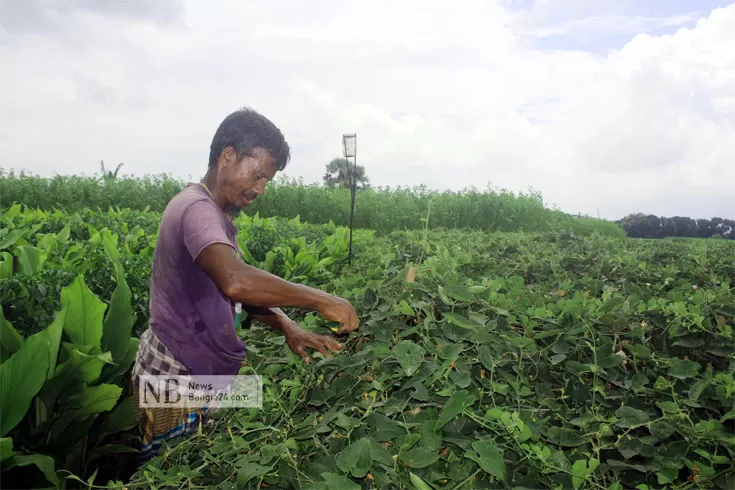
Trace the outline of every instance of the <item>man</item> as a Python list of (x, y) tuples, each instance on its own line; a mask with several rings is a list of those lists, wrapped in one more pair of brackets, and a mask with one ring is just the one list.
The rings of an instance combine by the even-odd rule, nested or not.
[(325, 319), (341, 323), (338, 334), (348, 333), (358, 328), (358, 318), (351, 304), (343, 299), (303, 285), (292, 283), (246, 264), (240, 257), (232, 216), (265, 192), (266, 185), (290, 160), (290, 150), (280, 130), (268, 119), (247, 108), (228, 115), (218, 128), (210, 147), (209, 168), (201, 183), (190, 185), (171, 200), (163, 214), (152, 267), (149, 328), (143, 333), (133, 373), (133, 383), (138, 422), (143, 434), (141, 460), (145, 461), (156, 455), (162, 441), (177, 436), (198, 426), (207, 413), (179, 408), (150, 408), (138, 406), (138, 379), (142, 375), (236, 375), (246, 356), (245, 344), (237, 337), (235, 322), (237, 306), (253, 318), (284, 334), (288, 347), (307, 362), (311, 360), (307, 349), (317, 350), (327, 357), (342, 347), (334, 338), (304, 331), (281, 311), (280, 306), (318, 311)]

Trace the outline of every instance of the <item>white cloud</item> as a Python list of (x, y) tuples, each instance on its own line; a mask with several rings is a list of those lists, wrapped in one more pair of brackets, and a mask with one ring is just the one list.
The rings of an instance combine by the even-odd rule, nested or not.
[(160, 7), (151, 15), (155, 22), (142, 22), (139, 15), (100, 15), (98, 11), (79, 9), (64, 13), (64, 28), (24, 34), (0, 30), (0, 108), (0, 168), (24, 168), (39, 174), (97, 172), (100, 158), (112, 165), (123, 160), (123, 172), (139, 174), (165, 172), (197, 179), (205, 172), (210, 140), (222, 117), (241, 105), (253, 106), (280, 125), (292, 146), (293, 159), (285, 173), (318, 182), (330, 159), (340, 155), (342, 132), (358, 132), (358, 163), (365, 165), (372, 182), (378, 185), (427, 185), (434, 188), (484, 187), (488, 183), (520, 192), (532, 187), (564, 210), (615, 218), (637, 211), (697, 217), (732, 216), (735, 194), (728, 188), (735, 179), (732, 165), (735, 80), (735, 5), (716, 11), (690, 28), (665, 36), (641, 34), (609, 55), (535, 48), (524, 36), (525, 23), (518, 13), (489, 1), (442, 2), (330, 1), (305, 3), (285, 2), (217, 2), (218, 8), (192, 1), (181, 9)]

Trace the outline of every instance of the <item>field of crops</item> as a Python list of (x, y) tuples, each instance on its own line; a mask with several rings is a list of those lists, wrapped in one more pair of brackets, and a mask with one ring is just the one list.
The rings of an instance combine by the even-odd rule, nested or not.
[[(596, 232), (610, 236), (625, 236), (623, 229), (613, 222), (585, 217), (574, 216), (548, 208), (538, 192), (518, 193), (491, 188), (470, 189), (460, 192), (439, 192), (420, 186), (409, 187), (360, 189), (355, 204), (354, 227), (376, 230), (380, 234), (407, 229), (422, 229), (427, 218), (433, 227), (482, 229), (488, 231), (524, 231), (539, 232), (563, 229), (586, 235)], [(0, 167), (0, 209), (19, 204), (35, 209), (77, 211), (96, 209), (107, 211), (110, 207), (146, 211), (162, 211), (170, 199), (185, 186), (186, 182), (163, 175), (108, 180), (92, 177), (58, 175), (52, 178), (6, 172)], [(346, 226), (349, 222), (351, 194), (349, 189), (327, 187), (280, 176), (268, 185), (267, 192), (248, 207), (245, 213), (251, 216), (293, 218), (297, 216), (310, 223), (333, 223)]]
[[(293, 356), (280, 335), (256, 323), (241, 333), (248, 345), (248, 362), (241, 373), (263, 375), (264, 410), (228, 410), (197, 434), (171, 443), (162, 456), (137, 469), (131, 403), (125, 383), (140, 332), (145, 328), (150, 266), (160, 214), (141, 211), (31, 211), (15, 206), (0, 215), (0, 361), (1, 452), (3, 487), (65, 485), (69, 488), (320, 488), (342, 490), (375, 488), (442, 489), (499, 488), (527, 489), (734, 488), (735, 443), (735, 244), (725, 240), (641, 240), (555, 230), (540, 233), (420, 230), (386, 233), (362, 230), (355, 234), (355, 262), (347, 266), (348, 230), (332, 225), (307, 225), (294, 220), (242, 216), (237, 222), (248, 261), (293, 281), (310, 284), (350, 299), (361, 317), (361, 327), (346, 340), (343, 354), (307, 365)], [(331, 334), (330, 326), (315, 315), (290, 312), (306, 329)], [(417, 268), (415, 282), (406, 280), (409, 265)]]

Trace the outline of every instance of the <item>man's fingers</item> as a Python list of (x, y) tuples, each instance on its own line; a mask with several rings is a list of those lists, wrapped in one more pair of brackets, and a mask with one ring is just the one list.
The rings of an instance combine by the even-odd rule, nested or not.
[(355, 331), (358, 327), (358, 322), (357, 318), (350, 318), (347, 322), (343, 323), (341, 327), (338, 329), (337, 333), (340, 334), (349, 333)]
[(324, 335), (325, 336), (320, 336), (321, 340), (331, 351), (336, 353), (341, 349), (342, 345), (336, 341), (333, 337)]
[(326, 357), (330, 357), (332, 355), (329, 353), (338, 353), (342, 346), (331, 337), (323, 335), (313, 337), (309, 341), (309, 347), (317, 350), (321, 353)]
[(305, 361), (308, 365), (311, 361), (310, 357), (305, 350), (303, 346), (304, 345), (297, 345), (295, 349), (295, 353), (300, 357), (305, 360)]
[(311, 342), (311, 347), (317, 350), (323, 355), (326, 357), (330, 357), (329, 353), (326, 347), (325, 346), (324, 342), (318, 340), (318, 339)]

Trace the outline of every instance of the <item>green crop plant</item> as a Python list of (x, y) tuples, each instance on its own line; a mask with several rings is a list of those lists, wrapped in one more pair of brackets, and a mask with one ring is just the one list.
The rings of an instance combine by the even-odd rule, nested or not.
[[(65, 474), (56, 460), (57, 477), (84, 488), (399, 488), (414, 489), (525, 488), (614, 490), (732, 488), (735, 439), (735, 248), (729, 240), (634, 240), (612, 234), (551, 226), (548, 231), (496, 231), (442, 229), (434, 218), (441, 206), (432, 204), (429, 227), (381, 233), (372, 230), (357, 233), (355, 261), (347, 268), (346, 228), (330, 223), (315, 225), (293, 218), (246, 216), (238, 218), (239, 240), (249, 263), (346, 297), (359, 312), (361, 327), (343, 341), (343, 352), (327, 360), (317, 353), (308, 366), (292, 354), (281, 336), (257, 322), (241, 332), (249, 350), (243, 373), (263, 375), (264, 409), (225, 410), (200, 432), (167, 443), (161, 456), (121, 477), (109, 472)], [(160, 214), (148, 211), (33, 211), (18, 207), (0, 216), (0, 244), (12, 234), (21, 236), (2, 250), (19, 261), (18, 245), (39, 248), (46, 257), (36, 270), (18, 270), (0, 282), (0, 299), (5, 317), (26, 343), (63, 310), (62, 291), (72, 291), (82, 273), (89, 291), (99, 298), (111, 298), (118, 287), (118, 263), (124, 267), (136, 326), (147, 321), (147, 284)], [(332, 325), (313, 314), (289, 312), (305, 329), (330, 335)], [(2, 454), (44, 454), (39, 446), (22, 448), (23, 432), (2, 440)], [(2, 331), (3, 360), (17, 350), (17, 335)], [(126, 429), (100, 444), (119, 446), (134, 433)], [(418, 264), (414, 282), (406, 282), (406, 263)], [(32, 421), (36, 411), (31, 405), (23, 420)], [(32, 471), (32, 465), (12, 468), (7, 472)]]
[[(610, 236), (625, 236), (625, 231), (615, 222), (587, 217), (574, 216), (546, 207), (540, 194), (534, 191), (514, 193), (507, 190), (490, 188), (480, 189), (472, 187), (456, 192), (441, 192), (429, 190), (424, 186), (408, 187), (366, 188), (360, 191), (360, 198), (355, 205), (354, 227), (374, 230), (381, 235), (400, 230), (422, 228), (421, 220), (433, 205), (431, 216), (433, 227), (446, 228), (479, 229), (490, 232), (501, 231), (545, 232), (564, 229), (579, 235), (588, 235), (595, 232)], [(166, 205), (187, 183), (166, 175), (109, 179), (102, 182), (95, 177), (63, 176), (47, 178), (0, 170), (0, 210), (19, 204), (32, 209), (77, 211), (114, 209), (162, 212)], [(276, 217), (290, 219), (298, 217), (303, 221), (314, 224), (334, 223), (344, 227), (349, 223), (351, 190), (312, 184), (304, 184), (302, 180), (279, 177), (268, 185), (266, 193), (250, 205), (245, 213), (262, 218)]]
[[(108, 237), (103, 244), (114, 266), (117, 285), (107, 306), (87, 288), (83, 276), (77, 276), (73, 283), (61, 290), (61, 308), (48, 326), (34, 334), (24, 338), (0, 312), (0, 332), (2, 336), (0, 351), (0, 438), (3, 479), (5, 485), (33, 482), (37, 486), (52, 484), (61, 488), (66, 475), (93, 477), (101, 460), (122, 453), (137, 453), (126, 438), (115, 440), (119, 433), (131, 430), (136, 424), (131, 398), (122, 388), (137, 353), (138, 339), (131, 335), (134, 318), (131, 302), (131, 293), (114, 243)], [(29, 465), (38, 468), (38, 475), (29, 476)]]

